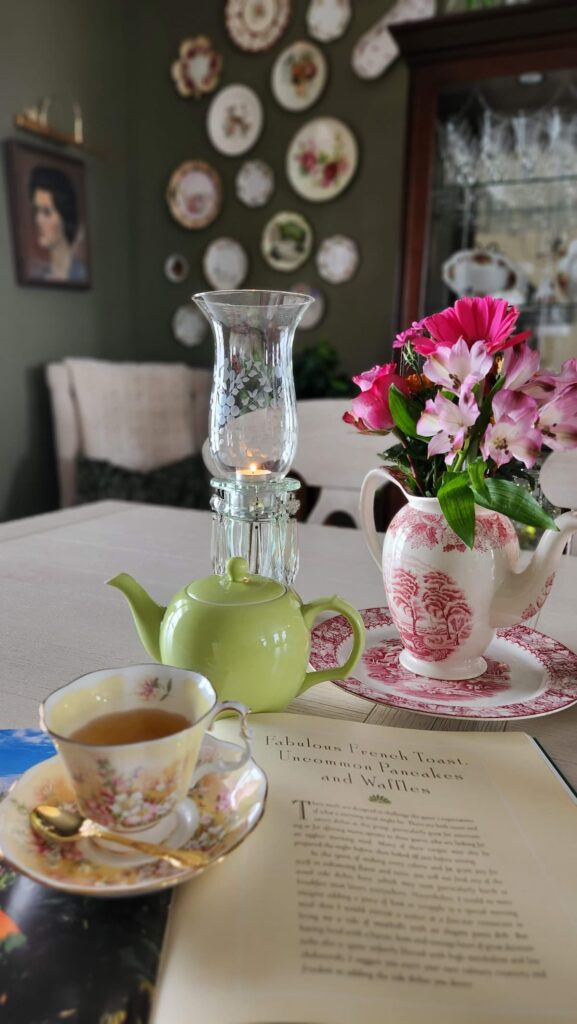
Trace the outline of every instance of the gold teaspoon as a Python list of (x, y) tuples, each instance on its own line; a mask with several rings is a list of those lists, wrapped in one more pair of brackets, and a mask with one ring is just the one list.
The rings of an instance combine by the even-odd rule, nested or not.
[(50, 842), (60, 843), (75, 842), (82, 838), (96, 838), (110, 841), (158, 858), (166, 860), (175, 866), (204, 867), (208, 862), (207, 855), (199, 851), (180, 850), (146, 842), (108, 831), (77, 813), (71, 812), (52, 805), (39, 805), (28, 814), (32, 829), (39, 835)]

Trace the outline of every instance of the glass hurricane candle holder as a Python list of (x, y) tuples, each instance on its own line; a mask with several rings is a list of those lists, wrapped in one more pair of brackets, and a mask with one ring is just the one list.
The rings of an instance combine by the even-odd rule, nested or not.
[(312, 300), (310, 296), (287, 292), (247, 290), (202, 293), (194, 296), (194, 300), (210, 322), (215, 342), (215, 360), (210, 405), (209, 438), (210, 453), (219, 478), (255, 481), (279, 479), (285, 476), (295, 456), (297, 441), (296, 401), (292, 368), (292, 345), (296, 327)]

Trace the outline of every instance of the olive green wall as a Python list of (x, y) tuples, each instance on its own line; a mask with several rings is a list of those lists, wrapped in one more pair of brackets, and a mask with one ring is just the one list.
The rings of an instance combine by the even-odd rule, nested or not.
[[(293, 0), (294, 15), (285, 34), (269, 53), (250, 55), (238, 50), (229, 39), (223, 24), (224, 0), (205, 0), (192, 3), (178, 0), (128, 0), (130, 189), (133, 269), (133, 307), (138, 358), (146, 359), (184, 359), (199, 364), (211, 364), (212, 348), (210, 341), (189, 352), (172, 339), (170, 322), (173, 311), (195, 291), (208, 288), (201, 271), (202, 253), (211, 240), (223, 235), (236, 237), (248, 250), (252, 266), (245, 286), (285, 288), (304, 280), (321, 287), (327, 298), (327, 315), (313, 332), (300, 332), (299, 346), (324, 336), (336, 345), (348, 370), (354, 372), (385, 359), (390, 351), (393, 301), (400, 217), (406, 74), (398, 61), (383, 78), (363, 83), (350, 68), (351, 51), (358, 37), (390, 7), (393, 0), (355, 0), (352, 22), (342, 39), (323, 46), (331, 70), (328, 86), (318, 104), (299, 115), (285, 111), (273, 99), (270, 88), (270, 72), (277, 55), (291, 41), (307, 37), (305, 19), (308, 0)], [(198, 100), (180, 98), (168, 73), (182, 39), (200, 33), (208, 34), (225, 59), (220, 85), (244, 82), (258, 91), (265, 108), (265, 130), (254, 148), (242, 158), (227, 158), (214, 151), (206, 135), (205, 120), (211, 96)], [(285, 152), (294, 132), (310, 118), (321, 115), (337, 115), (354, 128), (360, 145), (360, 170), (348, 190), (332, 202), (314, 204), (299, 198), (288, 185), (284, 171)], [(295, 273), (285, 274), (270, 270), (259, 253), (262, 229), (274, 211), (298, 210), (311, 220), (317, 242), (333, 233), (349, 234), (359, 242), (362, 263), (353, 281), (336, 287), (325, 283), (317, 275), (313, 257)], [(170, 218), (164, 197), (168, 176), (181, 161), (197, 158), (207, 160), (218, 169), (223, 179), (225, 196), (222, 214), (208, 229), (195, 232), (185, 230)], [(257, 210), (249, 210), (235, 198), (234, 181), (237, 170), (249, 156), (269, 161), (277, 175), (277, 190), (268, 205)], [(192, 269), (187, 281), (175, 287), (163, 278), (163, 259), (175, 250), (188, 256)]]
[(106, 159), (86, 158), (86, 168), (90, 238), (94, 287), (86, 291), (17, 286), (15, 278), (4, 173), (0, 174), (0, 518), (11, 518), (56, 507), (57, 499), (50, 416), (42, 369), (47, 362), (71, 355), (125, 357), (130, 354), (131, 326), (129, 311), (125, 75), (125, 45), (123, 5), (119, 0), (0, 0), (0, 138), (18, 138), (34, 146), (34, 137), (13, 130), (13, 115), (45, 95), (54, 96), (54, 122), (67, 131), (72, 127), (71, 99), (76, 98), (83, 107), (87, 139), (107, 152)]

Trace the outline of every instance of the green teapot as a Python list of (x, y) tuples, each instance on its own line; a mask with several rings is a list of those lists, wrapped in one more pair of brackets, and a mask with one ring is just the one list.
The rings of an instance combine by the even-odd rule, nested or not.
[[(328, 680), (346, 678), (362, 653), (364, 642), (364, 627), (360, 614), (348, 603), (336, 596), (320, 598), (304, 605), (294, 590), (266, 577), (249, 574), (246, 559), (235, 556), (228, 561), (225, 575), (206, 577), (190, 584), (176, 594), (166, 608), (158, 605), (130, 575), (122, 573), (107, 581), (123, 593), (129, 603), (139, 635), (149, 655), (161, 663), (198, 671), (209, 679), (221, 700), (239, 700), (255, 712), (283, 710), (290, 701), (317, 683)], [(339, 612), (347, 618), (353, 630), (352, 650), (344, 665), (307, 672), (312, 624), (319, 614), (327, 610)]]

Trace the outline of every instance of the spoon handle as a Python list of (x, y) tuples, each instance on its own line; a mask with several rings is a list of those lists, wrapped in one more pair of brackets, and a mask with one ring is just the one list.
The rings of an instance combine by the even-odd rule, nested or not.
[(112, 842), (167, 861), (173, 864), (191, 867), (204, 867), (207, 862), (206, 854), (200, 851), (174, 849), (164, 846), (137, 840), (133, 838), (106, 831), (91, 822), (88, 827), (82, 830), (84, 835)]

